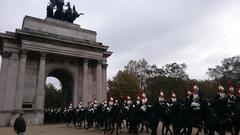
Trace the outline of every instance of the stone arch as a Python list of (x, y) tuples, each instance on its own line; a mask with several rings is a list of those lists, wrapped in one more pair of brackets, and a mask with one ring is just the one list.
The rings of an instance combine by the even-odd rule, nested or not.
[[(0, 55), (2, 56), (2, 60), (0, 74), (0, 116), (2, 116), (0, 120), (0, 126), (4, 126), (9, 125), (11, 120), (15, 121), (15, 113), (21, 111), (26, 111), (26, 120), (28, 124), (43, 124), (44, 100), (45, 97), (44, 92), (45, 79), (49, 74), (60, 77), (60, 73), (64, 73), (66, 78), (73, 78), (72, 85), (73, 94), (72, 101), (74, 106), (77, 106), (78, 101), (82, 100), (85, 106), (94, 94), (91, 90), (95, 90), (97, 100), (100, 101), (104, 98), (107, 80), (106, 75), (107, 68), (103, 66), (106, 65), (107, 59), (113, 53), (108, 51), (108, 46), (96, 41), (96, 32), (91, 30), (83, 29), (78, 25), (61, 22), (53, 19), (47, 18), (45, 20), (28, 16), (26, 16), (23, 22), (22, 29), (20, 29), (14, 33), (12, 32), (2, 33), (0, 37)], [(96, 65), (92, 65), (91, 62), (98, 60)], [(63, 69), (59, 71), (58, 68)], [(54, 70), (58, 73), (53, 72)]]
[(47, 77), (49, 73), (53, 71), (54, 70), (58, 69), (62, 69), (68, 71), (74, 78), (74, 80), (77, 79), (75, 75), (76, 74), (72, 68), (70, 66), (64, 65), (64, 68), (63, 65), (59, 64), (56, 65), (50, 65), (48, 66), (47, 64), (46, 69), (45, 76)]
[(56, 78), (61, 82), (63, 95), (62, 100), (63, 98), (62, 102), (63, 100), (62, 104), (62, 107), (66, 107), (71, 103), (73, 103), (74, 99), (73, 100), (74, 96), (74, 91), (75, 79), (76, 79), (72, 71), (68, 69), (59, 67), (54, 67), (56, 68), (52, 68), (46, 72), (46, 78), (49, 77), (54, 77)]

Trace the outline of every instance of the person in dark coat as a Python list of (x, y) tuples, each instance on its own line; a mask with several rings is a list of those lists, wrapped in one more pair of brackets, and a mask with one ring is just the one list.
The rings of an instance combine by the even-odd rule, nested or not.
[(20, 112), (19, 118), (18, 116), (16, 119), (14, 125), (14, 131), (15, 131), (17, 135), (24, 135), (24, 134), (26, 130), (26, 125), (25, 121), (23, 117), (23, 112)]

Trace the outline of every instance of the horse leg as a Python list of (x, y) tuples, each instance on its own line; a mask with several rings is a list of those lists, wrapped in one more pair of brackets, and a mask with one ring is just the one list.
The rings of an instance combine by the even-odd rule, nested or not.
[(151, 132), (152, 130), (151, 135), (157, 135), (157, 127), (153, 126), (152, 128), (151, 126)]
[(240, 126), (236, 126), (234, 129), (234, 134), (237, 135), (239, 134)]
[(82, 127), (82, 121), (80, 119), (78, 125), (81, 130)]
[(158, 120), (155, 120), (149, 123), (149, 125), (150, 126), (152, 133), (151, 131), (151, 135), (157, 135), (157, 130), (159, 122)]
[[(180, 135), (187, 135), (188, 133), (186, 128), (179, 129), (179, 133)], [(183, 131), (182, 130), (183, 130)], [(182, 131), (182, 132), (181, 131)]]
[(200, 132), (202, 132), (201, 126), (197, 126), (197, 130), (198, 128), (196, 135), (199, 135)]
[(124, 123), (124, 119), (121, 124), (122, 124), (124, 128), (127, 128), (126, 124)]
[(101, 125), (100, 121), (97, 122), (97, 126), (98, 134), (100, 132), (101, 126)]
[(144, 126), (145, 125), (141, 123), (141, 130), (139, 131), (143, 132)]
[(133, 129), (133, 135), (136, 135), (134, 134), (138, 135), (138, 125), (135, 121), (134, 123), (132, 131)]
[(138, 128), (135, 128), (135, 132), (134, 132), (136, 135), (140, 134), (138, 132)]
[(128, 127), (128, 132), (129, 134), (132, 133), (133, 130), (132, 129), (133, 126), (131, 121), (130, 120)]
[(116, 125), (117, 123), (116, 128), (116, 134), (118, 135), (118, 133), (119, 123), (117, 121)]
[(167, 124), (166, 127), (167, 128), (166, 131), (166, 135), (168, 134), (168, 130), (169, 131), (171, 135), (173, 134), (173, 133), (170, 128), (170, 124)]
[(187, 134), (190, 135), (192, 134), (192, 127), (188, 127), (187, 130), (188, 128)]
[(214, 135), (214, 130), (209, 130), (209, 135)]
[[(165, 126), (165, 123), (162, 123), (162, 135), (166, 135), (164, 133)], [(166, 133), (167, 135), (167, 130)]]
[(82, 127), (82, 122), (84, 121), (80, 120), (79, 124), (81, 124), (79, 126), (81, 130)]
[(115, 128), (115, 123), (114, 121), (111, 125), (111, 130), (110, 134), (112, 134), (114, 132)]
[(86, 119), (84, 119), (83, 122), (83, 126), (86, 130)]
[(107, 119), (104, 123), (104, 134), (106, 134), (108, 126), (107, 125)]
[(149, 134), (149, 126), (147, 122), (144, 123), (146, 130), (147, 134)]
[(209, 131), (205, 126), (204, 129), (204, 135), (209, 135)]

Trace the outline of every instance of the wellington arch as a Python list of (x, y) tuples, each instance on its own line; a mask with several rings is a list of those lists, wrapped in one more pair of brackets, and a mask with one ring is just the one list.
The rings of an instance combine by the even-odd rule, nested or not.
[(58, 78), (62, 84), (63, 93), (65, 92), (66, 97), (63, 102), (65, 106), (71, 102), (75, 107), (81, 100), (85, 106), (86, 104), (94, 99), (100, 102), (106, 98), (107, 68), (107, 58), (113, 53), (108, 50), (108, 46), (96, 41), (97, 32), (81, 28), (80, 25), (70, 23), (50, 18), (42, 19), (26, 16), (24, 17), (22, 28), (12, 32), (0, 33), (0, 49), (2, 60), (0, 75), (0, 126), (9, 126), (15, 118), (18, 111), (25, 111), (26, 121), (29, 124), (42, 124), (43, 122), (44, 101), (45, 97), (45, 84), (46, 78), (50, 76)]

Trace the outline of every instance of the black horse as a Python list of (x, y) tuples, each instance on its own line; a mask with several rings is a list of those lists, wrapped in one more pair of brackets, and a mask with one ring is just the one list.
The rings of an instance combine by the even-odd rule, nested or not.
[(235, 102), (234, 107), (231, 114), (232, 114), (231, 117), (233, 121), (234, 133), (234, 135), (238, 135), (239, 134), (240, 126), (240, 97), (238, 96), (237, 95)]
[(108, 122), (108, 124), (111, 135), (114, 131), (116, 127), (116, 134), (118, 135), (119, 129), (120, 125), (121, 126), (123, 116), (122, 118), (122, 115), (121, 110), (119, 105), (114, 105), (110, 110), (108, 114), (109, 119)]
[(78, 116), (77, 120), (77, 124), (80, 129), (84, 127), (85, 127), (85, 123), (86, 113), (86, 109), (82, 108), (78, 108), (78, 111), (77, 116)]

